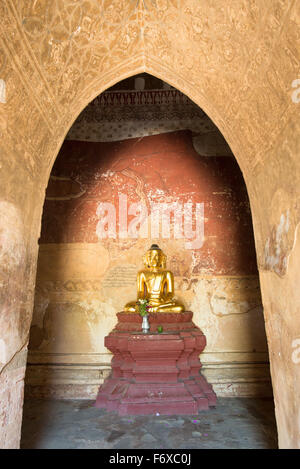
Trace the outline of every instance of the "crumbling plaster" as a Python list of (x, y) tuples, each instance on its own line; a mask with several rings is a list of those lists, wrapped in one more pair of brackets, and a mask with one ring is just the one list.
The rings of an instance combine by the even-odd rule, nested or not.
[[(65, 136), (78, 114), (94, 97), (121, 79), (145, 71), (162, 79), (186, 94), (205, 111), (222, 132), (242, 169), (248, 190), (251, 205), (269, 345), (280, 447), (300, 447), (300, 421), (295, 409), (300, 407), (299, 383), (300, 367), (294, 364), (288, 351), (292, 349), (291, 339), (299, 332), (299, 268), (284, 260), (294, 246), (292, 256), (297, 256), (299, 246), (295, 239), (295, 230), (299, 220), (300, 163), (299, 158), (299, 106), (292, 99), (292, 82), (299, 77), (300, 51), (300, 3), (292, 0), (238, 0), (217, 2), (210, 0), (160, 0), (152, 1), (88, 0), (84, 2), (51, 0), (41, 1), (3, 0), (0, 5), (0, 77), (6, 84), (6, 103), (0, 102), (1, 201), (14, 207), (13, 212), (19, 213), (23, 229), (20, 241), (22, 248), (22, 263), (17, 276), (11, 263), (1, 264), (1, 307), (0, 330), (8, 351), (4, 351), (7, 362), (25, 344), (32, 307), (38, 241), (45, 189), (54, 160)], [(7, 368), (1, 375), (1, 398), (0, 445), (4, 447), (18, 447), (22, 407), (22, 392), (12, 394), (13, 386), (21, 386), (19, 377)], [(13, 315), (22, 326), (16, 336), (15, 326), (7, 331), (7, 297), (14, 297)], [(272, 247), (282, 215), (289, 216), (288, 229), (276, 245)], [(280, 248), (279, 263), (268, 262), (269, 253), (274, 256)], [(14, 233), (14, 224), (7, 225), (6, 218), (0, 224)], [(283, 195), (276, 204), (274, 198), (279, 190)], [(279, 298), (285, 298), (284, 308), (280, 305)], [(21, 371), (26, 361), (17, 364)], [(280, 340), (276, 337), (275, 330), (280, 331)]]

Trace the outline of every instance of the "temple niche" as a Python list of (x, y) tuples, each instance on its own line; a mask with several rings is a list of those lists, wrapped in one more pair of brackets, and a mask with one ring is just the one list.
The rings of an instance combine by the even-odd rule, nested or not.
[(167, 269), (167, 256), (157, 244), (152, 244), (143, 258), (145, 268), (137, 273), (137, 299), (125, 305), (124, 311), (117, 313), (118, 323), (105, 340), (105, 345), (113, 354), (111, 365), (112, 369), (109, 376), (99, 388), (95, 406), (110, 411), (117, 411), (119, 415), (195, 415), (200, 411), (215, 407), (217, 399), (212, 387), (201, 373), (201, 364), (199, 356), (206, 346), (205, 334), (192, 322), (193, 313), (185, 310), (184, 305), (175, 299), (173, 272)]
[(202, 373), (217, 395), (224, 397), (241, 396), (262, 397), (271, 395), (268, 357), (250, 209), (245, 183), (235, 158), (220, 132), (204, 112), (183, 94), (162, 81), (147, 74), (141, 74), (118, 83), (94, 99), (77, 118), (66, 137), (51, 172), (45, 200), (40, 240), (34, 314), (31, 329), (26, 382), (26, 395), (40, 397), (66, 397), (95, 399), (100, 385), (110, 372), (111, 352), (105, 347), (104, 339), (117, 324), (117, 313), (134, 298), (136, 291), (136, 273), (143, 268), (142, 257), (152, 243), (157, 243), (168, 256), (168, 270), (173, 272), (177, 302), (193, 313), (193, 322), (206, 336), (207, 345), (201, 355)]

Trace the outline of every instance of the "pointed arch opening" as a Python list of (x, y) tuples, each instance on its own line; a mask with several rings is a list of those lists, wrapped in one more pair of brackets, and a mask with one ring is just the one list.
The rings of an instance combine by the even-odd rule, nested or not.
[[(272, 393), (268, 368), (268, 358), (249, 200), (244, 179), (232, 150), (237, 147), (226, 126), (203, 99), (201, 110), (190, 85), (175, 79), (170, 84), (161, 79), (162, 72), (142, 72), (125, 77), (97, 96), (91, 93), (86, 106), (79, 115), (75, 105), (73, 115), (79, 116), (68, 131), (51, 171), (44, 205), (36, 286), (36, 295), (26, 381), (28, 398), (93, 399), (99, 385), (110, 371), (110, 357), (104, 346), (104, 338), (114, 325), (116, 312), (135, 294), (135, 278), (143, 252), (154, 241), (159, 240), (169, 257), (169, 268), (175, 273), (176, 295), (195, 313), (195, 321), (207, 336), (208, 345), (202, 358), (204, 372), (220, 397), (270, 397)], [(157, 232), (152, 229), (151, 211), (154, 204), (169, 204), (171, 213), (175, 202), (189, 207), (190, 233), (185, 232), (183, 222), (181, 236), (176, 237), (173, 213), (164, 228), (162, 222)], [(147, 227), (136, 220), (136, 204), (142, 203), (146, 209)], [(202, 220), (197, 220), (197, 209), (202, 206)], [(197, 222), (204, 223), (197, 233)], [(267, 444), (274, 444), (273, 435)]]

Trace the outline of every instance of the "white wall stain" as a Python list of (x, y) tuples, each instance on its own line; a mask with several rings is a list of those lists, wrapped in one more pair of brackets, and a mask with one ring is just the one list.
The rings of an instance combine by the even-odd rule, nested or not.
[(265, 265), (267, 269), (273, 270), (280, 275), (286, 269), (287, 261), (287, 257), (284, 250), (285, 246), (284, 245), (290, 226), (289, 215), (289, 210), (287, 210), (286, 213), (282, 213), (278, 225), (273, 227), (272, 235), (266, 240), (265, 247)]
[(1, 103), (5, 104), (6, 102), (6, 84), (4, 80), (2, 79), (0, 79), (0, 103)]
[(12, 203), (5, 201), (0, 201), (0, 265), (6, 268), (15, 268), (20, 265), (25, 255), (24, 234), (24, 229), (20, 211)]
[(4, 340), (2, 339), (0, 339), (0, 364), (6, 363), (7, 359), (6, 354), (6, 345)]

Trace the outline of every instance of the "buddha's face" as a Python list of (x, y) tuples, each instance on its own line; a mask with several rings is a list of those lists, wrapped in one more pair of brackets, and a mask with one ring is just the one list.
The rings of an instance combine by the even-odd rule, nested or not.
[(145, 257), (145, 266), (150, 269), (158, 269), (164, 268), (165, 264), (165, 259), (166, 257), (161, 250), (157, 250), (153, 249), (148, 251)]

